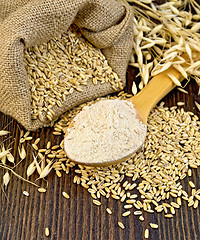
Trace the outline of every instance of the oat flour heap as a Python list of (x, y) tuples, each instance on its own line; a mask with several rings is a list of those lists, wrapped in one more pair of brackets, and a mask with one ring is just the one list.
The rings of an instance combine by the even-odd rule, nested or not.
[(132, 103), (128, 101), (115, 99), (116, 100), (102, 100), (88, 107), (89, 106), (84, 107), (82, 111), (74, 118), (73, 127), (68, 129), (68, 134), (65, 138), (65, 150), (69, 158), (80, 163), (96, 163), (113, 162), (129, 155), (138, 149), (144, 142), (146, 134), (146, 125), (141, 122), (136, 116), (136, 111)]

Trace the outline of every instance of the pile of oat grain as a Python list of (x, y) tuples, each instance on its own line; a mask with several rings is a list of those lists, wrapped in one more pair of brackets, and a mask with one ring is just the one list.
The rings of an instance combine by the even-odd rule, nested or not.
[(66, 33), (45, 43), (31, 47), (25, 50), (24, 59), (29, 81), (32, 100), (32, 119), (38, 119), (42, 120), (44, 115), (51, 121), (54, 115), (53, 106), (55, 105), (62, 108), (62, 103), (66, 100), (66, 96), (76, 91), (83, 92), (82, 86), (87, 85), (89, 81), (95, 84), (109, 82), (114, 90), (118, 90), (122, 89), (122, 83), (116, 74), (108, 64), (106, 59), (99, 49), (97, 49), (84, 39), (77, 29), (71, 28)]

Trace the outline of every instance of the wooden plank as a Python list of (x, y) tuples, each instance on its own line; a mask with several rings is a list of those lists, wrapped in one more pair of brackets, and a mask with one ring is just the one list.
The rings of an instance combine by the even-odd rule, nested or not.
[[(1, 201), (0, 206), (0, 239), (45, 239), (44, 231), (47, 226), (50, 230), (50, 234), (49, 239), (67, 239), (71, 240), (80, 239), (89, 239), (94, 240), (112, 239), (141, 240), (146, 228), (150, 229), (150, 239), (167, 240), (171, 239), (184, 240), (198, 240), (200, 235), (199, 225), (200, 221), (200, 213), (199, 206), (197, 209), (189, 208), (184, 200), (181, 208), (177, 210), (174, 219), (168, 219), (164, 218), (163, 214), (152, 214), (144, 213), (145, 221), (141, 223), (136, 216), (132, 214), (128, 217), (122, 217), (121, 215), (124, 210), (122, 203), (116, 200), (101, 198), (102, 205), (98, 206), (94, 205), (90, 196), (86, 189), (73, 183), (74, 171), (69, 174), (62, 173), (62, 177), (58, 178), (53, 171), (48, 177), (48, 188), (46, 193), (39, 193), (35, 187), (24, 182), (13, 176), (4, 194), (1, 187), (0, 197)], [(178, 101), (184, 101), (186, 104), (185, 108), (195, 113), (200, 116), (194, 104), (194, 100), (200, 100), (197, 95), (198, 87), (193, 80), (185, 89), (190, 93), (187, 95), (175, 90), (169, 94), (164, 100), (167, 106), (172, 106)], [(10, 123), (8, 128), (12, 133), (12, 138), (9, 142), (15, 141), (14, 148), (16, 158), (18, 157), (17, 150), (17, 143), (19, 140), (19, 128), (16, 122), (7, 116), (0, 114), (0, 129)], [(44, 147), (50, 138), (56, 145), (63, 137), (54, 137), (50, 128), (45, 128), (32, 133), (34, 138), (41, 137), (40, 147)], [(15, 170), (25, 178), (25, 170), (32, 159), (32, 151), (29, 147), (28, 156)], [(200, 187), (200, 168), (194, 170), (191, 178), (199, 189)], [(133, 74), (132, 69), (128, 69), (128, 89), (130, 89)], [(149, 222), (158, 223), (159, 228), (154, 230), (149, 227)], [(189, 191), (188, 178), (183, 180), (183, 188)], [(120, 229), (116, 223), (121, 220), (125, 226), (124, 230)], [(70, 199), (65, 199), (62, 195), (62, 191), (66, 191), (70, 195)], [(113, 211), (112, 215), (107, 214), (105, 210), (108, 206)], [(0, 182), (2, 185), (2, 177), (5, 171), (0, 168)], [(22, 194), (25, 189), (30, 194), (28, 198)], [(31, 177), (32, 181), (35, 178)]]

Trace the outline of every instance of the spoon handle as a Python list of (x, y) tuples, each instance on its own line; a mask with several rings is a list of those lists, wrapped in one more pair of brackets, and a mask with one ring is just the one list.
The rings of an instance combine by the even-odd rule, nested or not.
[(170, 68), (153, 77), (145, 87), (135, 96), (129, 99), (134, 105), (135, 108), (139, 117), (145, 124), (147, 123), (147, 119), (152, 108), (164, 97), (174, 88), (177, 86), (175, 84), (168, 75), (169, 74), (173, 75), (174, 76), (181, 82), (184, 78), (175, 68), (171, 66)]

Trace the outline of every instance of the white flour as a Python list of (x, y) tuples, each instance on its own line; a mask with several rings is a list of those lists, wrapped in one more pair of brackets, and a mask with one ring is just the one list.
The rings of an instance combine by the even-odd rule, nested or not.
[(146, 125), (141, 122), (136, 116), (136, 111), (132, 103), (128, 101), (115, 99), (116, 100), (102, 100), (90, 106), (86, 106), (74, 119), (73, 127), (69, 129), (68, 134), (65, 138), (65, 151), (70, 159), (82, 163), (101, 163), (118, 160), (132, 153), (142, 145), (145, 139), (146, 133)]

